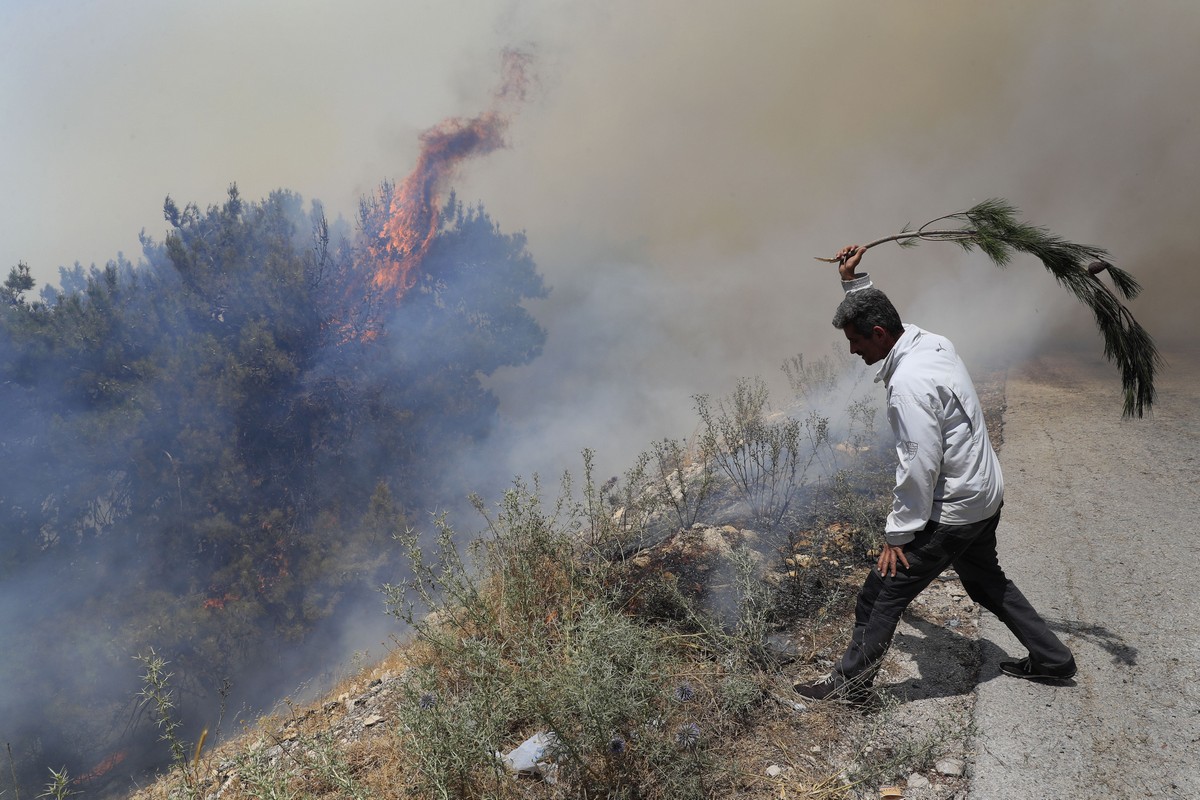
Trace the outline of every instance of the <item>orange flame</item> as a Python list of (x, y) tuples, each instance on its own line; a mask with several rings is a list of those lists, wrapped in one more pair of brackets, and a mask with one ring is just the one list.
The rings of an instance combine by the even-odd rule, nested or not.
[(451, 118), (420, 134), (421, 152), (416, 166), (393, 194), (388, 217), (381, 229), (378, 242), (370, 248), (372, 261), (377, 265), (371, 279), (371, 287), (398, 300), (416, 283), (416, 269), (426, 255), (439, 227), (438, 216), (440, 193), (465, 159), (488, 154), (505, 145), (504, 135), (508, 129), (510, 104), (524, 99), (528, 83), (526, 69), (530, 61), (530, 55), (514, 50), (506, 50), (503, 55), (503, 80), (489, 108), (473, 119)]
[(100, 779), (124, 761), (128, 755), (126, 751), (117, 751), (101, 761), (90, 771), (72, 780), (72, 784), (76, 785), (93, 781)]
[(230, 592), (226, 592), (223, 596), (207, 598), (202, 604), (202, 608), (209, 610), (223, 610), (228, 603), (240, 600), (240, 597)]

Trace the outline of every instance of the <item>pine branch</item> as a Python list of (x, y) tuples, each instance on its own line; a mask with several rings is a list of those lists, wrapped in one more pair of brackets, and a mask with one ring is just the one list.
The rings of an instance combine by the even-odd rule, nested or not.
[[(1016, 208), (1003, 199), (992, 198), (964, 211), (956, 212), (930, 221), (914, 230), (906, 226), (900, 233), (875, 240), (862, 246), (867, 249), (893, 241), (902, 246), (913, 246), (922, 241), (952, 241), (968, 252), (977, 247), (999, 267), (1006, 267), (1015, 252), (1027, 253), (1039, 258), (1057, 281), (1091, 309), (1103, 339), (1105, 356), (1120, 367), (1124, 394), (1123, 416), (1142, 416), (1151, 409), (1156, 396), (1153, 377), (1163, 362), (1152, 339), (1118, 298), (1132, 299), (1140, 293), (1141, 286), (1131, 274), (1111, 264), (1105, 249), (1066, 241), (1043, 228), (1018, 221)], [(931, 229), (932, 225), (946, 221), (958, 222), (962, 227)], [(1099, 277), (1105, 271), (1111, 277), (1115, 291), (1104, 284)], [(828, 263), (838, 262), (837, 258), (817, 258)]]

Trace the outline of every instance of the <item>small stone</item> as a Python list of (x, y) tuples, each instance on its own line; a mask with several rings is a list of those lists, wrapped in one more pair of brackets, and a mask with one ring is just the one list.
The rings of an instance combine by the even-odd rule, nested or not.
[(783, 773), (783, 768), (777, 765), (771, 765), (765, 771), (767, 776), (773, 778), (779, 777)]
[(907, 780), (907, 787), (911, 789), (923, 789), (931, 787), (931, 782), (923, 775), (919, 773), (912, 773)]
[(383, 721), (383, 717), (378, 715), (370, 715), (363, 720), (363, 727), (371, 727)]
[(949, 758), (940, 760), (936, 763), (935, 768), (940, 774), (952, 777), (958, 777), (962, 776), (965, 770), (965, 766), (964, 762), (958, 759)]

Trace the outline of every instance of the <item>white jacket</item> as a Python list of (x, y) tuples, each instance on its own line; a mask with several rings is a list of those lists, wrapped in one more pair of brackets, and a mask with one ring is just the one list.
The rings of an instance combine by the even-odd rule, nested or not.
[[(989, 439), (980, 402), (966, 368), (949, 339), (905, 323), (904, 332), (881, 363), (875, 382), (883, 381), (887, 389), (887, 417), (896, 439), (897, 464), (893, 508), (885, 525), (888, 544), (907, 544), (930, 520), (953, 526), (983, 521), (998, 512), (1003, 499), (1003, 478), (1000, 465)], [(861, 279), (843, 284), (847, 292), (870, 286), (870, 280)]]

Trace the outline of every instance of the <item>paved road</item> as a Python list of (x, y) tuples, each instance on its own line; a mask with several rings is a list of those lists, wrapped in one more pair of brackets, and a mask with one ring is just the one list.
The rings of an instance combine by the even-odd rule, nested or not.
[(1073, 686), (1055, 687), (998, 676), (996, 664), (1004, 652), (1019, 657), (1025, 654), (1006, 628), (985, 612), (980, 634), (984, 660), (975, 712), (977, 731), (971, 797), (980, 800), (1107, 798), (1200, 798), (1200, 353), (1171, 353), (1159, 385), (1160, 400), (1150, 420), (1120, 420), (1119, 377), (1114, 368), (1090, 356), (1041, 358), (1009, 374), (1002, 460), (1006, 481), (1006, 504), (1000, 530), (1002, 564), (1029, 598), (1075, 651), (1080, 671)]

